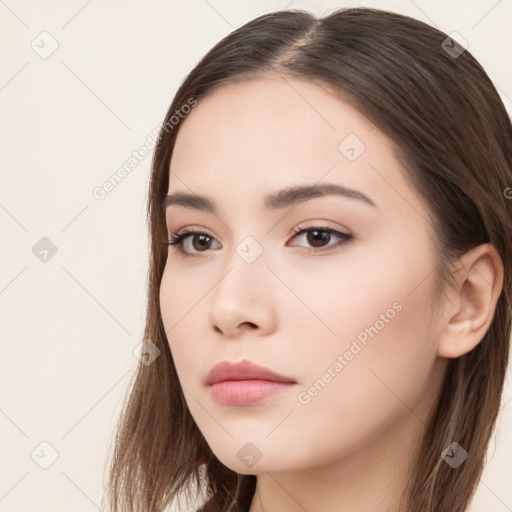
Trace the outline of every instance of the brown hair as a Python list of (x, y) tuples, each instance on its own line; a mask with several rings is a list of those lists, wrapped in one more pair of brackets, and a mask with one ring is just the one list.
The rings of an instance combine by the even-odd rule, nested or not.
[[(504, 106), (490, 79), (474, 57), (444, 33), (420, 21), (391, 12), (367, 8), (339, 9), (321, 18), (302, 10), (278, 11), (258, 17), (226, 36), (202, 58), (181, 84), (165, 117), (165, 127), (184, 104), (200, 100), (223, 84), (260, 77), (270, 72), (326, 85), (375, 123), (396, 145), (396, 156), (406, 169), (408, 178), (430, 207), (438, 261), (436, 276), (442, 293), (452, 283), (454, 263), (464, 252), (482, 243), (492, 242), (503, 261), (505, 272), (503, 286), (490, 327), (481, 342), (471, 352), (449, 361), (443, 386), (412, 464), (405, 511), (412, 512), (464, 512), (472, 499), (484, 467), (486, 450), (497, 419), (508, 362), (511, 324), (512, 258), (512, 206), (506, 192), (512, 184), (512, 126)], [(140, 365), (119, 422), (107, 487), (112, 511), (160, 512), (177, 499), (206, 491), (204, 511), (247, 511), (255, 491), (256, 475), (240, 475), (223, 465), (212, 452), (188, 410), (167, 341), (160, 310), (159, 288), (167, 257), (165, 216), (162, 204), (168, 190), (170, 162), (179, 126), (162, 129), (154, 153), (148, 203), (148, 219), (150, 238), (147, 314), (144, 336), (162, 351), (151, 365)], [(469, 452), (469, 458), (454, 470), (440, 456), (454, 440)]]

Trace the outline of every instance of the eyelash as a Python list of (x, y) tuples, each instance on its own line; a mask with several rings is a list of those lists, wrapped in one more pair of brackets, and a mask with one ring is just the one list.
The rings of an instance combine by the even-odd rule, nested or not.
[[(343, 246), (352, 241), (354, 237), (352, 235), (335, 230), (331, 228), (316, 226), (305, 228), (299, 226), (293, 230), (294, 237), (312, 231), (326, 232), (340, 238), (341, 240), (329, 249), (319, 248), (309, 251), (315, 253), (322, 252), (326, 252), (333, 250), (332, 247)], [(176, 249), (182, 256), (187, 257), (191, 256), (194, 257), (201, 256), (201, 252), (190, 254), (183, 249), (183, 243), (185, 239), (193, 235), (205, 235), (210, 238), (214, 238), (206, 233), (192, 230), (185, 230), (176, 233), (172, 231), (169, 235), (169, 239), (165, 241), (166, 245), (176, 247)], [(202, 252), (204, 253), (208, 252), (208, 250)]]

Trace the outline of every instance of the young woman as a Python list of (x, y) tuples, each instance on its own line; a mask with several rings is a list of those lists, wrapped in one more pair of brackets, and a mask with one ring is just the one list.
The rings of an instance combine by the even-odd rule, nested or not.
[(109, 484), (111, 510), (157, 512), (197, 491), (203, 502), (200, 511), (309, 512), (461, 512), (468, 509), (483, 469), (486, 451), (498, 415), (509, 355), (511, 325), (512, 255), (512, 125), (496, 89), (470, 52), (441, 31), (403, 15), (367, 8), (351, 8), (318, 18), (304, 11), (281, 11), (261, 16), (229, 34), (202, 59), (181, 84), (168, 111), (154, 155), (148, 207), (151, 247), (146, 336), (158, 356), (140, 366), (117, 433)]

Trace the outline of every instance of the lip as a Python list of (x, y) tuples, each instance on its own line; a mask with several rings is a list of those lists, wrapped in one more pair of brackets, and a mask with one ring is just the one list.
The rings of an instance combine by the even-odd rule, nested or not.
[(249, 380), (232, 380), (222, 381), (212, 384), (210, 388), (213, 399), (224, 405), (230, 405), (245, 406), (255, 404), (264, 400), (274, 395), (282, 393), (288, 390), (295, 383), (287, 382), (280, 382), (258, 379), (253, 379)]
[(225, 381), (256, 380), (260, 380), (269, 381), (277, 383), (297, 383), (293, 378), (281, 375), (265, 367), (264, 367), (245, 359), (239, 362), (223, 361), (217, 364), (211, 369), (206, 378), (206, 384), (210, 386), (217, 383)]

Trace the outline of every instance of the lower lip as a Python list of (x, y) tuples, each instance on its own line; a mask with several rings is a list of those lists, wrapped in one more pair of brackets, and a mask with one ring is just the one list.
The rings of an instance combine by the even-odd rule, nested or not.
[(257, 403), (271, 396), (282, 393), (289, 389), (294, 383), (277, 382), (265, 380), (238, 380), (236, 381), (223, 381), (211, 385), (211, 391), (214, 399), (218, 402), (225, 405), (249, 405)]

